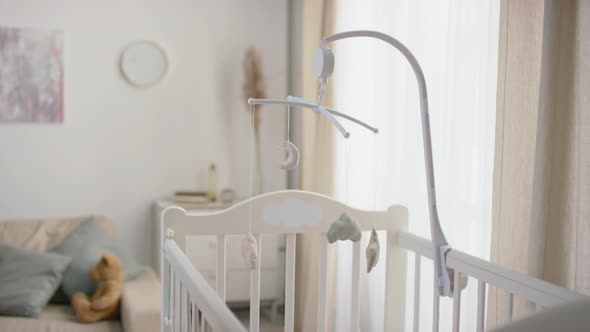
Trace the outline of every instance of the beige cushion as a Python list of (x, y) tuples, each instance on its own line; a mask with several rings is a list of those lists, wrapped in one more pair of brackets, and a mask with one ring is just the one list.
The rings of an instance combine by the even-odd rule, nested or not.
[(16, 317), (0, 316), (0, 332), (36, 332), (43, 331), (76, 332), (122, 332), (121, 321), (104, 321), (92, 324), (82, 324), (77, 321), (75, 316), (69, 306), (55, 305), (48, 305), (44, 310), (39, 319)]
[(152, 269), (147, 268), (136, 279), (125, 282), (123, 289), (121, 312), (122, 324), (124, 328), (125, 332), (156, 332), (160, 331), (160, 314), (161, 300), (160, 283)]
[[(39, 252), (44, 252), (53, 249), (59, 245), (84, 222), (93, 216), (81, 216), (70, 218), (50, 219), (20, 220), (0, 221), (0, 241), (19, 247)], [(114, 227), (111, 221), (103, 216), (97, 215), (94, 216), (100, 225), (104, 227), (105, 231), (109, 234), (114, 237)]]

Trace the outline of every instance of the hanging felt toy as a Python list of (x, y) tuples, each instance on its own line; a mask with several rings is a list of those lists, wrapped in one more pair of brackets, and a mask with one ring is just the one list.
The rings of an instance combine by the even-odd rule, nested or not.
[(296, 168), (299, 164), (299, 151), (297, 147), (293, 143), (289, 141), (282, 141), (281, 144), (281, 148), (285, 149), (286, 158), (281, 164), (280, 168), (284, 170), (292, 170)]
[(287, 107), (287, 134), (286, 141), (281, 142), (280, 147), (285, 150), (286, 157), (279, 167), (283, 170), (292, 170), (296, 168), (299, 164), (299, 151), (296, 145), (290, 141), (290, 104)]
[(257, 268), (258, 262), (258, 244), (256, 240), (250, 232), (242, 239), (241, 247), (242, 257), (247, 266), (249, 270), (253, 270)]
[(253, 183), (253, 158), (254, 146), (253, 133), (255, 113), (254, 105), (250, 104), (250, 141), (251, 145), (250, 164), (250, 199), (249, 203), (248, 232), (242, 240), (241, 249), (242, 257), (248, 268), (252, 270), (256, 269), (258, 264), (258, 243), (255, 237), (251, 234), (252, 212)]
[(380, 247), (377, 233), (374, 225), (372, 228), (371, 235), (366, 251), (367, 273), (370, 273), (373, 268), (377, 265), (379, 258), (380, 251)]
[(337, 220), (333, 222), (327, 234), (328, 242), (333, 243), (339, 240), (349, 240), (353, 242), (358, 242), (361, 238), (361, 233), (359, 228), (357, 222), (352, 219), (346, 212), (343, 212), (338, 218)]

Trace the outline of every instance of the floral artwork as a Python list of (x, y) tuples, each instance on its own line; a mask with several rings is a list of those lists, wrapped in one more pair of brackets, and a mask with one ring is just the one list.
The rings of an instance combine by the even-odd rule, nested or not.
[(63, 32), (54, 30), (0, 27), (0, 122), (62, 123), (64, 110), (63, 65)]

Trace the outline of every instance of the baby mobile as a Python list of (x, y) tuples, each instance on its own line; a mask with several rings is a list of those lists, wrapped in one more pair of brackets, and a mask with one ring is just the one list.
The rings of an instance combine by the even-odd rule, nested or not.
[[(244, 87), (244, 91), (247, 96), (254, 97), (248, 99), (250, 118), (250, 172), (249, 176), (250, 198), (254, 195), (253, 183), (254, 177), (254, 151), (258, 141), (258, 130), (260, 118), (256, 111), (255, 105), (274, 104), (287, 106), (287, 135), (286, 140), (281, 142), (279, 146), (285, 153), (285, 158), (280, 165), (281, 169), (287, 171), (295, 170), (299, 166), (300, 156), (299, 149), (290, 139), (290, 116), (291, 106), (309, 108), (317, 115), (321, 115), (328, 119), (345, 138), (349, 138), (350, 134), (338, 121), (335, 116), (346, 119), (362, 126), (377, 134), (379, 130), (355, 118), (325, 107), (321, 106), (326, 88), (327, 78), (331, 73), (333, 66), (323, 66), (316, 74), (320, 79), (320, 89), (317, 104), (298, 97), (288, 96), (286, 100), (274, 99), (266, 99), (264, 80), (260, 68), (260, 56), (254, 51), (249, 51), (244, 63), (246, 76), (248, 80)], [(349, 240), (353, 242), (359, 241), (362, 236), (358, 223), (344, 211), (331, 225), (327, 235), (328, 242), (333, 243), (339, 240)], [(241, 248), (243, 261), (250, 270), (256, 269), (258, 264), (258, 241), (251, 233), (252, 207), (252, 198), (249, 202), (248, 232), (242, 240)], [(373, 225), (369, 242), (366, 249), (367, 267), (368, 274), (378, 262), (380, 248), (376, 230)], [(315, 53), (328, 51), (327, 57), (334, 57), (330, 49), (320, 48)]]

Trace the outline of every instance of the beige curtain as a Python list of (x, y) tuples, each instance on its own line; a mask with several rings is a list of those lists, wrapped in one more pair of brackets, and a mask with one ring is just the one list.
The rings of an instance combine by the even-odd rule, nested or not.
[[(494, 262), (568, 288), (590, 294), (590, 189), (590, 18), (590, 0), (501, 0), (496, 142), (494, 173), (491, 258)], [(493, 326), (503, 321), (503, 293), (490, 289), (489, 296), (488, 325)], [(514, 315), (521, 317), (533, 309), (531, 304), (517, 298)]]
[[(302, 132), (301, 153), (302, 169), (299, 188), (331, 196), (334, 189), (333, 167), (334, 149), (334, 130), (332, 125), (322, 117), (315, 116), (314, 112), (302, 112), (301, 127)], [(296, 269), (295, 330), (303, 332), (316, 331), (317, 319), (317, 300), (318, 268), (319, 236), (305, 235), (297, 236)], [(303, 20), (302, 29), (302, 52), (296, 56), (301, 56), (301, 83), (302, 97), (311, 100), (316, 100), (318, 91), (318, 82), (312, 71), (311, 56), (322, 38), (332, 32), (334, 10), (333, 6), (334, 0), (304, 0), (302, 11)], [(329, 246), (329, 254), (328, 274), (333, 276), (335, 269), (335, 253), (334, 246)], [(333, 301), (334, 286), (328, 283), (328, 308), (334, 308)], [(330, 105), (330, 91), (327, 91), (324, 104)], [(333, 313), (328, 310), (328, 322), (332, 322)], [(327, 330), (332, 330), (330, 325)]]

